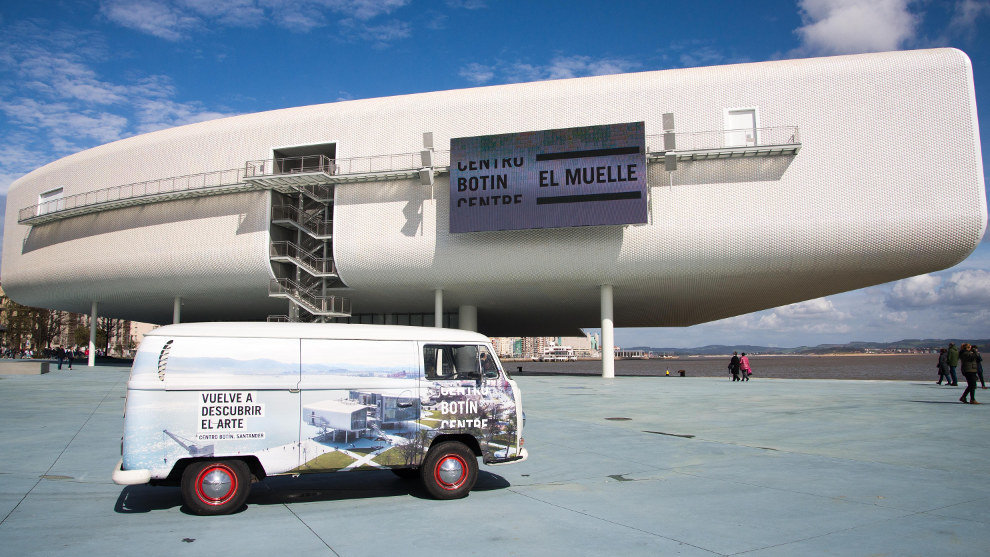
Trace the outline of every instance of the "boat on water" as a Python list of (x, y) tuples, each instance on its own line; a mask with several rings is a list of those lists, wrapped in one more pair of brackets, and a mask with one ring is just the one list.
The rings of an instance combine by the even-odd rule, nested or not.
[(538, 361), (545, 362), (557, 362), (576, 361), (576, 356), (573, 347), (569, 346), (552, 346), (545, 349), (538, 358)]

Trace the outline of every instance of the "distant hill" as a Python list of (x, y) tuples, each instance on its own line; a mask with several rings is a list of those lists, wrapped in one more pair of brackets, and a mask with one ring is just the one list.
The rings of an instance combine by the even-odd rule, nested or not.
[(965, 342), (979, 346), (990, 353), (990, 339), (904, 339), (893, 342), (873, 342), (855, 341), (843, 344), (823, 344), (811, 347), (805, 346), (789, 348), (748, 345), (711, 345), (689, 348), (669, 348), (640, 346), (634, 347), (623, 347), (624, 350), (641, 350), (674, 355), (721, 355), (730, 354), (734, 351), (756, 354), (788, 354), (793, 355), (816, 354), (855, 353), (882, 352), (893, 353), (901, 351), (924, 351), (946, 347), (952, 342), (959, 346)]

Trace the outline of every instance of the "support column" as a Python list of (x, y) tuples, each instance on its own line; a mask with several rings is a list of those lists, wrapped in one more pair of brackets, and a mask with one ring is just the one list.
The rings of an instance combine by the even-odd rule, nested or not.
[(439, 328), (443, 328), (443, 289), (435, 289), (435, 327)]
[(179, 324), (181, 315), (181, 299), (178, 295), (174, 298), (173, 313), (173, 324)]
[(90, 333), (89, 342), (88, 367), (95, 367), (96, 332), (98, 323), (97, 321), (98, 317), (97, 311), (98, 309), (98, 303), (94, 300), (91, 307)]
[(614, 378), (614, 340), (613, 317), (613, 289), (611, 285), (601, 285), (601, 330), (602, 378)]
[(477, 324), (477, 306), (463, 305), (459, 307), (459, 329), (477, 332), (478, 327)]

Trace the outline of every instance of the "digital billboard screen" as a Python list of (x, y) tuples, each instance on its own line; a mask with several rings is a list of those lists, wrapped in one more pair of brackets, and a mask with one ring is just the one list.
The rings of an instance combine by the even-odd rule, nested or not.
[(647, 223), (647, 178), (644, 122), (636, 122), (451, 139), (450, 164), (450, 233)]

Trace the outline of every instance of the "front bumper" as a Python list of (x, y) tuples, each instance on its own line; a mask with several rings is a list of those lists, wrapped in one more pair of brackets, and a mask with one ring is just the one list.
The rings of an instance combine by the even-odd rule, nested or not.
[(146, 469), (130, 470), (122, 470), (122, 460), (121, 458), (112, 473), (112, 479), (115, 484), (122, 485), (132, 485), (145, 484), (149, 482), (151, 478), (151, 471)]
[(502, 460), (495, 462), (486, 462), (487, 465), (495, 466), (516, 463), (525, 461), (528, 457), (528, 453), (527, 449), (523, 448), (519, 451), (519, 455), (506, 460)]

